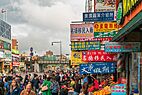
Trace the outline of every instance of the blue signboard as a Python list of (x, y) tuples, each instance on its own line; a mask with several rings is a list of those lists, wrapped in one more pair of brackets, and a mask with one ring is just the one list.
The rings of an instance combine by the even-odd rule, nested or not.
[(110, 21), (114, 21), (115, 20), (114, 17), (114, 12), (113, 11), (111, 12), (91, 12), (83, 13), (83, 21), (86, 22), (96, 22), (100, 21), (101, 22)]
[(96, 63), (90, 63), (92, 64), (88, 63), (84, 64), (80, 64), (80, 74), (104, 74), (115, 73), (116, 69), (116, 63), (114, 62), (100, 62)]
[(140, 50), (140, 42), (106, 42), (105, 45), (105, 52), (139, 52)]
[(111, 87), (111, 93), (112, 91), (111, 95), (126, 95), (126, 84), (118, 84)]

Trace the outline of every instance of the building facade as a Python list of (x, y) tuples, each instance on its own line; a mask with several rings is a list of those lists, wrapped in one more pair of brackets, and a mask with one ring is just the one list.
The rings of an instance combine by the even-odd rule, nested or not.
[[(129, 42), (138, 43), (141, 45), (136, 49), (139, 51), (135, 52), (136, 51), (126, 52), (120, 53), (121, 57), (120, 56), (118, 62), (117, 66), (119, 66), (116, 68), (119, 69), (123, 69), (121, 71), (119, 71), (119, 76), (117, 77), (123, 77), (126, 79), (127, 87), (127, 95), (131, 95), (132, 94), (137, 93), (140, 95), (142, 94), (142, 89), (141, 84), (142, 86), (142, 80), (141, 76), (142, 76), (141, 60), (142, 54), (141, 56), (142, 44), (142, 0), (116, 0), (118, 1), (117, 10), (117, 22), (118, 22), (120, 26), (118, 32), (118, 34), (113, 38), (113, 42)], [(121, 67), (119, 68), (118, 67)]]

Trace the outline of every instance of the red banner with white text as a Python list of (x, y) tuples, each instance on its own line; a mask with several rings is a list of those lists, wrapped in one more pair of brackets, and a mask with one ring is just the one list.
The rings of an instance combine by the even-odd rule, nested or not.
[(82, 61), (87, 62), (113, 62), (118, 61), (116, 60), (117, 56), (115, 53), (108, 53), (103, 50), (91, 50), (89, 51), (83, 51), (82, 54)]

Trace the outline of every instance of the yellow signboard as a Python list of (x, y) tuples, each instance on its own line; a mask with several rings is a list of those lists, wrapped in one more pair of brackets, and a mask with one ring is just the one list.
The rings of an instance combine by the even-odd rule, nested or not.
[(72, 50), (71, 55), (71, 64), (74, 65), (78, 65), (82, 63), (82, 52), (81, 51), (79, 52), (73, 52)]
[(110, 32), (116, 30), (114, 31), (118, 30), (118, 24), (115, 22), (98, 22), (94, 24), (94, 32)]

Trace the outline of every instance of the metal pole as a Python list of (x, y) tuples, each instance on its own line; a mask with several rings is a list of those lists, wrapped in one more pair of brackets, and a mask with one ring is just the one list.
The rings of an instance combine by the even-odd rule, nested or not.
[(62, 58), (62, 42), (60, 40), (60, 65), (62, 61), (61, 62)]

